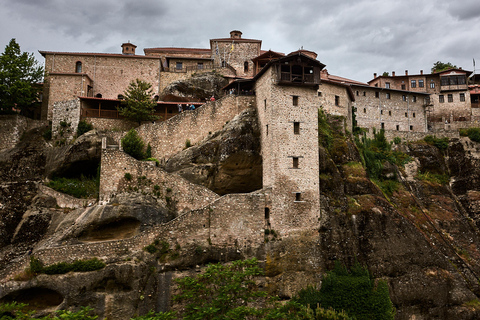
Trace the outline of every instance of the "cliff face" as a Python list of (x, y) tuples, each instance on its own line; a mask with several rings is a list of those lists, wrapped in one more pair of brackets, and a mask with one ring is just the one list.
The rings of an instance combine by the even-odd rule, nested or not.
[[(45, 312), (60, 308), (67, 309), (86, 304), (94, 307), (97, 313), (110, 319), (126, 319), (135, 314), (142, 314), (150, 310), (165, 310), (171, 306), (173, 279), (198, 272), (206, 262), (223, 262), (255, 256), (264, 262), (266, 276), (265, 285), (270, 293), (288, 300), (300, 289), (312, 284), (320, 285), (322, 274), (333, 267), (336, 259), (350, 265), (356, 260), (367, 267), (374, 278), (387, 280), (391, 298), (397, 310), (396, 319), (480, 319), (479, 297), (480, 253), (479, 219), (480, 205), (480, 145), (465, 138), (450, 141), (446, 151), (420, 141), (397, 146), (412, 158), (404, 168), (384, 165), (384, 174), (399, 182), (387, 194), (369, 179), (356, 146), (347, 138), (336, 140), (331, 148), (319, 147), (321, 198), (321, 220), (318, 229), (283, 238), (268, 234), (263, 244), (249, 247), (221, 246), (199, 241), (205, 230), (195, 230), (187, 246), (157, 244), (158, 250), (152, 255), (143, 249), (158, 237), (158, 229), (181, 218), (164, 201), (150, 195), (132, 192), (118, 195), (107, 204), (76, 208), (60, 208), (56, 198), (46, 194), (38, 185), (53, 172), (70, 172), (76, 167), (98, 161), (99, 150), (98, 135), (91, 133), (88, 142), (82, 137), (72, 147), (54, 148), (43, 142), (39, 132), (31, 132), (31, 138), (0, 154), (0, 175), (2, 179), (0, 194), (0, 301), (8, 301), (13, 299), (31, 303), (46, 301), (38, 307)], [(254, 112), (249, 111), (200, 143), (176, 155), (166, 165), (167, 170), (210, 188), (218, 193), (247, 192), (261, 188), (261, 152)], [(88, 273), (71, 272), (64, 275), (40, 275), (32, 279), (22, 277), (22, 272), (28, 265), (29, 249), (46, 264), (95, 256), (107, 263), (106, 268)], [(442, 177), (450, 182), (442, 184)]]

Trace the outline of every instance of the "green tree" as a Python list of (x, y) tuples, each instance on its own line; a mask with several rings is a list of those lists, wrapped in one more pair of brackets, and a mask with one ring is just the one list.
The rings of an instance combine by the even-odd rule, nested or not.
[(14, 108), (19, 109), (23, 112), (38, 102), (39, 84), (42, 80), (43, 76), (43, 67), (39, 66), (33, 55), (26, 52), (22, 53), (19, 45), (15, 39), (11, 39), (5, 50), (0, 57), (0, 113), (7, 113), (12, 112)]
[(132, 121), (139, 122), (139, 126), (143, 120), (144, 121), (156, 120), (160, 117), (155, 116), (154, 113), (156, 104), (152, 97), (153, 93), (151, 84), (136, 78), (135, 81), (130, 82), (129, 86), (124, 93), (124, 99), (121, 104), (117, 109), (121, 115)]
[(389, 72), (383, 72), (382, 76), (387, 77), (389, 76)]
[(349, 270), (342, 264), (337, 262), (334, 269), (324, 276), (320, 290), (311, 287), (301, 290), (298, 295), (294, 300), (298, 303), (312, 307), (319, 305), (323, 308), (331, 308), (335, 310), (345, 310), (347, 314), (359, 320), (394, 320), (395, 310), (389, 296), (389, 289), (387, 283), (384, 281), (375, 282), (369, 275), (368, 270), (357, 263)]
[(124, 152), (137, 159), (137, 160), (141, 160), (145, 158), (145, 156), (144, 149), (145, 145), (142, 138), (140, 137), (135, 129), (131, 129), (121, 140), (121, 144)]
[(454, 65), (449, 62), (445, 63), (441, 62), (442, 61), (438, 61), (434, 63), (432, 68), (431, 69), (431, 73), (439, 72), (450, 69), (455, 68), (457, 68), (458, 67)]

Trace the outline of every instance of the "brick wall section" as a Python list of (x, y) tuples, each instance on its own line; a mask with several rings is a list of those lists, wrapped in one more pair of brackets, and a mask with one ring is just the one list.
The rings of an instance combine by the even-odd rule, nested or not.
[[(160, 187), (159, 191), (161, 195), (158, 200), (167, 205), (167, 196), (170, 200), (170, 203), (180, 212), (192, 210), (203, 207), (219, 197), (217, 194), (204, 187), (191, 183), (175, 174), (170, 174), (155, 166), (150, 162), (138, 161), (125, 153), (117, 149), (106, 148), (102, 150), (99, 199), (102, 204), (107, 203), (115, 194), (130, 191), (129, 187), (133, 188), (137, 187), (139, 192), (155, 193), (155, 184)], [(132, 177), (132, 181), (125, 180), (125, 173), (130, 173)], [(139, 177), (146, 177), (139, 182)], [(168, 187), (172, 191), (167, 191)]]
[[(71, 139), (75, 136), (79, 121), (80, 121), (80, 116), (81, 110), (80, 101), (77, 97), (77, 99), (65, 101), (61, 101), (54, 103), (53, 107), (52, 124), (52, 138), (62, 138)], [(61, 121), (65, 121), (69, 125), (65, 128), (60, 125)], [(63, 136), (61, 133), (63, 128)]]
[(166, 159), (184, 149), (186, 140), (190, 140), (191, 144), (194, 145), (212, 133), (222, 129), (226, 122), (229, 121), (242, 111), (254, 105), (254, 97), (240, 96), (236, 96), (230, 95), (214, 102), (209, 102), (193, 111), (187, 111), (173, 117), (166, 121), (151, 123), (147, 123), (137, 128), (138, 133), (143, 139), (146, 144), (150, 143), (152, 147), (152, 156), (159, 160)]
[[(377, 88), (372, 88), (361, 86), (353, 86), (356, 101), (355, 104), (357, 110), (356, 115), (357, 126), (371, 129), (375, 128), (379, 131), (382, 127), (382, 123), (385, 130), (423, 132), (427, 131), (425, 104), (424, 99), (425, 95)], [(386, 98), (388, 93), (391, 99)], [(378, 97), (375, 96), (378, 91)], [(402, 97), (405, 96), (405, 101)], [(416, 100), (414, 103), (414, 96)]]
[[(255, 87), (257, 102), (257, 107), (261, 129), (261, 137), (263, 160), (263, 188), (271, 188), (270, 198), (271, 202), (270, 215), (270, 223), (273, 229), (284, 235), (300, 230), (313, 229), (319, 227), (319, 189), (318, 126), (318, 110), (320, 103), (316, 88), (291, 86), (280, 86), (273, 84), (272, 79), (277, 79), (271, 67), (258, 80)], [(299, 134), (294, 134), (294, 122), (299, 122)], [(293, 96), (298, 96), (298, 106), (293, 106)], [(293, 161), (294, 156), (298, 161), (298, 168), (294, 168)], [(300, 201), (296, 201), (296, 193), (301, 193)]]
[(32, 129), (42, 127), (48, 127), (48, 121), (37, 120), (33, 120), (19, 115), (0, 115), (0, 151), (6, 149), (12, 148), (19, 142), (21, 137), (23, 133)]

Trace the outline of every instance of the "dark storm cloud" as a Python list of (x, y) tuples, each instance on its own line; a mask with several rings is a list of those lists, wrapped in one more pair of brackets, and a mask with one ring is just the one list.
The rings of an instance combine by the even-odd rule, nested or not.
[[(433, 62), (439, 60), (470, 68), (473, 55), (480, 51), (480, 43), (474, 40), (475, 26), (480, 23), (480, 1), (476, 0), (402, 0), (347, 0), (343, 1), (319, 0), (300, 0), (230, 1), (208, 0), (203, 1), (183, 0), (170, 1), (132, 0), (5, 0), (0, 15), (0, 44), (3, 48), (11, 38), (16, 37), (24, 51), (34, 52), (38, 50), (104, 52), (120, 52), (120, 44), (129, 40), (138, 46), (137, 52), (141, 54), (144, 48), (164, 46), (195, 47), (209, 48), (209, 39), (227, 37), (232, 29), (242, 30), (244, 38), (262, 39), (262, 48), (287, 53), (303, 47), (318, 53), (318, 59), (327, 65), (329, 72), (363, 81), (370, 80), (373, 72), (415, 70), (429, 70)], [(37, 59), (43, 60), (37, 53)]]

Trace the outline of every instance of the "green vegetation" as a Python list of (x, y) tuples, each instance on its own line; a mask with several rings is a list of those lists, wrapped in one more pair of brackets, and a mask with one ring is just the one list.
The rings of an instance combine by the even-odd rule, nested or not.
[(432, 68), (431, 69), (431, 73), (439, 72), (454, 68), (456, 68), (458, 67), (454, 65), (449, 62), (445, 63), (438, 61), (434, 63)]
[(324, 109), (319, 109), (318, 114), (318, 126), (319, 132), (318, 130), (319, 141), (322, 146), (329, 151), (332, 147), (334, 138), (334, 133), (330, 125), (327, 120), (327, 116), (323, 110)]
[(474, 141), (475, 142), (480, 142), (480, 128), (471, 128), (467, 129), (460, 129), (460, 135), (463, 136), (468, 136), (470, 140)]
[(401, 143), (402, 139), (399, 137), (394, 137), (393, 142), (397, 145)]
[(122, 104), (117, 108), (120, 114), (129, 120), (137, 122), (140, 125), (142, 121), (150, 121), (159, 119), (159, 116), (154, 115), (156, 104), (152, 97), (153, 95), (152, 86), (150, 83), (137, 79), (135, 81), (131, 81), (128, 88), (124, 93), (124, 100), (122, 100)]
[(160, 164), (159, 160), (155, 159), (157, 158), (150, 157), (143, 160), (146, 161), (154, 161), (156, 164), (156, 166), (159, 166)]
[(334, 269), (326, 274), (323, 279), (321, 288), (319, 290), (313, 287), (309, 287), (300, 291), (294, 301), (312, 308), (319, 305), (323, 308), (331, 308), (335, 310), (344, 310), (349, 315), (354, 317), (358, 320), (383, 320), (394, 319), (395, 310), (389, 296), (389, 291), (387, 283), (383, 280), (376, 282), (370, 277), (368, 270), (357, 263), (349, 270), (344, 265), (337, 261)]
[(126, 173), (125, 172), (124, 177), (127, 181), (131, 181), (132, 180), (132, 176), (131, 173)]
[(95, 177), (87, 177), (81, 174), (79, 178), (53, 177), (51, 181), (48, 182), (47, 186), (55, 190), (72, 196), (78, 198), (97, 198), (99, 193), (99, 174)]
[(157, 258), (161, 261), (165, 261), (166, 259), (169, 254), (171, 259), (175, 259), (179, 257), (181, 248), (179, 244), (175, 245), (175, 249), (170, 248), (170, 244), (167, 241), (163, 240), (156, 239), (153, 243), (146, 246), (144, 248), (145, 251), (151, 254), (156, 254)]
[(148, 143), (147, 148), (145, 154), (145, 158), (150, 159), (148, 158), (152, 158), (152, 148), (150, 144), (151, 143)]
[(81, 307), (79, 311), (73, 312), (74, 311), (59, 310), (54, 313), (53, 314), (41, 317), (34, 317), (34, 311), (26, 304), (14, 302), (8, 303), (0, 304), (0, 320), (9, 320), (13, 319), (20, 320), (33, 319), (33, 318), (41, 320), (94, 320), (99, 317), (91, 312), (94, 310), (90, 307)]
[(419, 172), (416, 176), (417, 179), (430, 182), (436, 184), (445, 185), (449, 183), (450, 179), (450, 177), (446, 174), (440, 174), (432, 173), (427, 171), (425, 172)]
[(445, 137), (446, 138), (436, 138), (436, 137), (431, 135), (427, 135), (423, 140), (427, 143), (431, 145), (435, 146), (442, 151), (447, 149), (448, 147), (449, 139)]
[(124, 152), (128, 154), (138, 160), (141, 160), (145, 158), (145, 156), (144, 149), (145, 145), (142, 138), (140, 137), (135, 129), (132, 129), (128, 131), (128, 132), (121, 140), (121, 144)]
[(77, 128), (77, 132), (76, 136), (79, 137), (85, 133), (93, 129), (93, 125), (89, 123), (84, 120), (83, 120), (79, 122)]
[(45, 267), (42, 262), (38, 259), (32, 256), (30, 262), (29, 272), (34, 275), (40, 274), (42, 273), (51, 275), (56, 274), (64, 274), (72, 271), (75, 272), (84, 272), (93, 271), (101, 269), (105, 267), (105, 263), (98, 259), (94, 258), (87, 260), (77, 260), (72, 263), (61, 262)]
[(191, 143), (189, 139), (186, 139), (185, 144), (185, 149), (186, 149), (191, 147)]
[(26, 113), (29, 109), (39, 102), (39, 93), (42, 88), (38, 85), (42, 82), (43, 74), (43, 68), (35, 59), (33, 53), (21, 52), (19, 45), (13, 37), (5, 48), (5, 50), (0, 56), (0, 113), (11, 113), (19, 109), (22, 113)]

